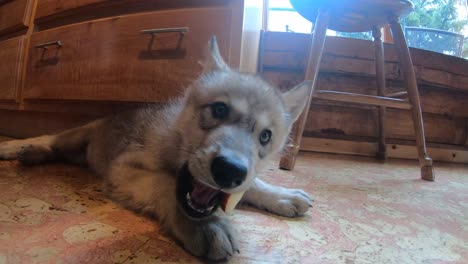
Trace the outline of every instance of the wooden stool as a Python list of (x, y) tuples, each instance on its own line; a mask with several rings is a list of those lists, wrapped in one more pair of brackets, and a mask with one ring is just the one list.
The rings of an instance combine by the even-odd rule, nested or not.
[[(312, 81), (311, 95), (304, 112), (294, 126), (292, 138), (280, 162), (280, 168), (291, 170), (294, 166), (296, 157), (299, 151), (300, 144), (312, 97), (343, 102), (348, 102), (371, 105), (379, 107), (379, 150), (376, 157), (386, 159), (385, 128), (385, 107), (411, 110), (414, 126), (419, 160), (421, 168), (421, 179), (429, 181), (434, 181), (432, 161), (426, 150), (424, 129), (418, 89), (412, 62), (407, 45), (399, 19), (403, 15), (410, 13), (414, 5), (408, 0), (289, 0), (294, 8), (304, 17), (310, 21), (315, 21), (305, 78)], [(375, 59), (375, 65), (377, 81), (378, 96), (366, 95), (324, 90), (314, 91), (326, 36), (327, 29), (345, 32), (364, 32), (372, 30), (374, 39)], [(398, 54), (406, 91), (393, 94), (385, 94), (385, 77), (383, 44), (381, 38), (381, 28), (389, 23)], [(408, 101), (397, 98), (403, 95), (409, 96)]]

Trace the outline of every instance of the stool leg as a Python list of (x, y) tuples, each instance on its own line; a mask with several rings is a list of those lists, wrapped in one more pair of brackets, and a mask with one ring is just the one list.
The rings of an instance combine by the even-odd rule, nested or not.
[[(385, 77), (384, 52), (383, 45), (381, 37), (382, 35), (380, 27), (374, 27), (372, 31), (374, 40), (375, 61), (375, 65), (377, 82), (377, 90), (379, 96), (384, 96), (385, 86)], [(385, 160), (387, 157), (386, 149), (385, 130), (385, 118), (386, 108), (380, 105), (379, 110), (379, 140), (377, 156), (378, 159)]]
[(433, 163), (427, 152), (425, 141), (425, 137), (422, 114), (419, 95), (416, 78), (413, 67), (412, 61), (410, 55), (401, 25), (398, 20), (398, 18), (392, 18), (390, 25), (394, 40), (399, 56), (400, 62), (400, 66), (402, 70), (405, 83), (408, 93), (410, 102), (412, 105), (412, 113), (419, 159), (421, 167), (421, 179), (428, 181), (434, 181), (434, 175), (432, 163)]
[(329, 16), (329, 11), (325, 9), (320, 9), (314, 27), (311, 48), (309, 52), (309, 58), (305, 74), (305, 80), (312, 80), (312, 85), (309, 98), (305, 108), (293, 127), (291, 139), (282, 155), (279, 166), (282, 169), (292, 170), (294, 167), (297, 155), (299, 151), (301, 141), (307, 118), (318, 73), (324, 45), (326, 37), (326, 32), (328, 28)]

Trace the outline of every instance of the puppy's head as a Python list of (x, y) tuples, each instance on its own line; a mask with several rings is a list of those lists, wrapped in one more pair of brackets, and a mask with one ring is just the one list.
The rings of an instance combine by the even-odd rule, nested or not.
[(181, 148), (186, 154), (186, 164), (180, 171), (177, 189), (179, 201), (186, 214), (194, 218), (203, 218), (213, 214), (225, 194), (244, 191), (249, 187), (255, 177), (256, 171), (267, 159), (282, 149), (286, 141), (293, 123), (299, 116), (307, 101), (310, 86), (308, 82), (299, 85), (286, 93), (282, 94), (277, 89), (255, 76), (235, 72), (229, 68), (220, 55), (216, 41), (214, 37), (209, 42), (209, 51), (210, 55), (204, 65), (203, 75), (187, 90), (184, 108), (178, 120), (178, 133), (187, 135), (181, 143)]

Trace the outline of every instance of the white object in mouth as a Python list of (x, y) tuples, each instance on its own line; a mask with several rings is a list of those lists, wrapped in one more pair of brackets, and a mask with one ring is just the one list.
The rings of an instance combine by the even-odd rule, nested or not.
[(236, 193), (228, 194), (227, 193), (228, 197), (222, 204), (222, 208), (225, 213), (229, 215), (232, 215), (235, 207), (239, 203), (243, 196), (245, 192), (246, 191), (242, 191)]

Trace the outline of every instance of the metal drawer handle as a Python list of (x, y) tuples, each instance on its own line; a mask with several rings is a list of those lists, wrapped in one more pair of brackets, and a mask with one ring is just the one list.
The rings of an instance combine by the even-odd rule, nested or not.
[(62, 42), (60, 40), (58, 41), (53, 41), (41, 44), (35, 46), (35, 48), (47, 49), (48, 46), (56, 46), (60, 48), (62, 46)]
[(158, 33), (167, 33), (178, 32), (179, 34), (179, 39), (177, 45), (176, 50), (179, 50), (181, 47), (183, 39), (185, 35), (189, 30), (189, 28), (187, 27), (181, 27), (179, 28), (169, 28), (155, 29), (141, 30), (140, 32), (143, 34), (151, 35), (151, 38), (148, 44), (148, 51), (152, 50), (153, 43), (155, 38)]
[(171, 28), (153, 29), (141, 30), (140, 32), (143, 34), (150, 34), (154, 36), (155, 35), (159, 33), (165, 33), (178, 32), (182, 35), (183, 35), (189, 31), (189, 28), (187, 27), (181, 27), (179, 28)]

